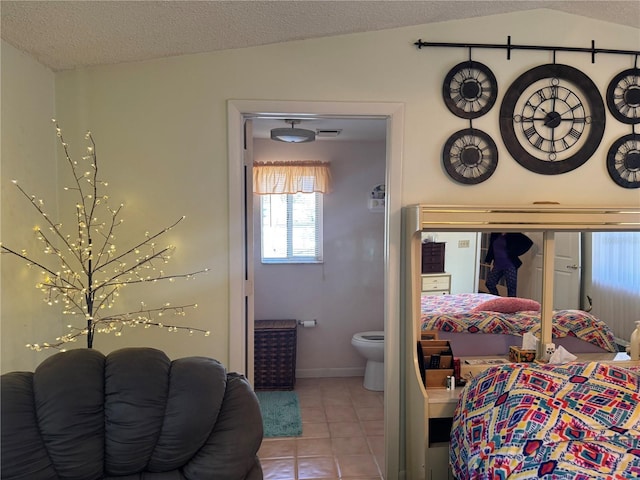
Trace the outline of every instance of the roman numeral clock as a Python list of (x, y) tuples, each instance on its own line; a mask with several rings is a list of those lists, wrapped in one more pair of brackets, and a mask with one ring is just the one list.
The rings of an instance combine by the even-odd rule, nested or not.
[(602, 140), (605, 129), (605, 106), (597, 88), (592, 80), (576, 68), (561, 64), (546, 64), (532, 68), (521, 75), (510, 85), (503, 98), (499, 118), (500, 131), (506, 148), (514, 159), (525, 168), (536, 173), (550, 175), (560, 174), (574, 170), (585, 163), (594, 153)]
[[(468, 60), (453, 67), (445, 76), (442, 93), (445, 104), (450, 111), (459, 118), (468, 119), (471, 125), (472, 120), (485, 115), (495, 104), (498, 90), (496, 78), (490, 69), (482, 63)], [(450, 177), (461, 184), (478, 184), (488, 179), (497, 169), (498, 155), (496, 145), (489, 135), (482, 131), (470, 126), (470, 128), (460, 130), (451, 135), (444, 145), (442, 157), (445, 170)]]
[(625, 188), (640, 188), (640, 135), (633, 130), (634, 126), (640, 123), (640, 69), (635, 67), (623, 71), (616, 75), (609, 84), (606, 95), (607, 105), (614, 118), (622, 123), (632, 125), (632, 133), (616, 140), (609, 149), (607, 156), (607, 170), (614, 182)]
[(620, 137), (610, 146), (606, 160), (607, 171), (614, 182), (625, 188), (640, 188), (640, 133), (636, 132), (635, 125), (640, 124), (640, 51), (603, 48), (597, 48), (593, 39), (590, 48), (541, 45), (522, 45), (512, 43), (510, 34), (505, 44), (433, 42), (420, 39), (413, 44), (419, 49), (427, 47), (462, 48), (468, 50), (469, 59), (454, 66), (444, 78), (442, 93), (445, 104), (452, 114), (469, 121), (469, 128), (457, 131), (446, 140), (442, 153), (443, 170), (454, 180), (463, 184), (475, 184), (485, 181), (495, 172), (498, 162), (498, 153), (496, 145), (489, 135), (473, 126), (473, 122), (489, 112), (497, 101), (498, 85), (495, 76), (487, 66), (471, 59), (472, 49), (505, 49), (509, 61), (514, 50), (536, 50), (553, 52), (553, 63), (536, 66), (524, 72), (513, 81), (504, 94), (499, 113), (499, 128), (503, 143), (512, 158), (529, 171), (545, 175), (562, 174), (576, 169), (588, 161), (599, 147), (605, 132), (606, 115), (605, 104), (597, 86), (586, 74), (572, 66), (555, 63), (556, 51), (591, 54), (591, 63), (595, 63), (596, 54), (626, 55), (635, 58), (634, 67), (623, 71), (614, 76), (606, 90), (606, 104), (614, 120), (631, 126), (631, 134)]

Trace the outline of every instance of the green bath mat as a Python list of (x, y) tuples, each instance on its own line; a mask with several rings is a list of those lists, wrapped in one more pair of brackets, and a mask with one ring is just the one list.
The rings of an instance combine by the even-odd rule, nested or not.
[(264, 437), (293, 437), (302, 435), (302, 423), (298, 397), (295, 392), (283, 391), (260, 391), (256, 393), (260, 404), (260, 408), (263, 420)]

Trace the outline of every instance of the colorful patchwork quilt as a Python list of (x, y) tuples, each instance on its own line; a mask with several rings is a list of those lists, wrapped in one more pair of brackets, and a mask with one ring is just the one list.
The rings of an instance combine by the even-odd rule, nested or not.
[[(427, 296), (421, 296), (421, 329), (453, 332), (508, 334), (521, 336), (527, 331), (539, 337), (540, 323), (540, 312), (524, 311), (513, 313), (504, 313), (489, 311), (470, 312), (473, 307), (497, 297), (490, 294), (481, 294), (466, 293), (462, 294)], [(573, 336), (611, 352), (617, 351), (613, 332), (603, 321), (586, 312), (579, 310), (556, 310), (553, 315), (552, 334), (554, 338)]]
[(470, 381), (461, 394), (454, 417), (451, 435), (450, 461), (455, 478), (459, 480), (528, 480), (533, 479), (562, 480), (624, 480), (640, 478), (640, 368), (626, 368), (592, 362), (580, 364), (549, 365), (512, 364), (492, 367)]

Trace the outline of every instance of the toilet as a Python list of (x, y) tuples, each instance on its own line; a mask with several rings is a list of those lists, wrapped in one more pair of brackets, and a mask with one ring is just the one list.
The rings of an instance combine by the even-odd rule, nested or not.
[(375, 391), (384, 391), (384, 331), (367, 331), (354, 334), (351, 341), (352, 344), (361, 355), (367, 359), (363, 385), (365, 389)]

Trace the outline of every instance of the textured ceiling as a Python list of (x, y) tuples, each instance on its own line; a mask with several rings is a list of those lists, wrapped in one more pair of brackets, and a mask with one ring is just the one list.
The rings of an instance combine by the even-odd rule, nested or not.
[[(103, 0), (64, 1), (0, 0), (1, 25), (0, 34), (3, 40), (34, 57), (41, 63), (56, 71), (86, 66), (122, 63), (172, 56), (262, 45), (304, 39), (416, 25), (540, 8), (548, 8), (623, 25), (640, 27), (640, 0), (614, 1), (491, 1), (487, 0), (411, 1), (392, 0), (380, 1), (309, 0), (245, 1), (200, 1), (178, 0), (161, 1), (143, 0), (137, 1)], [(321, 140), (384, 140), (386, 133), (386, 123), (380, 120), (315, 119), (303, 122), (302, 128), (343, 130), (339, 137)], [(268, 139), (270, 128), (285, 126), (283, 119), (259, 119), (254, 122), (254, 137)]]
[(633, 27), (640, 27), (640, 1), (527, 1), (402, 1), (398, 0), (376, 1), (306, 1), (252, 1), (129, 1), (107, 0), (61, 1), (18, 1), (0, 0), (1, 23), (0, 36), (11, 45), (30, 54), (41, 63), (56, 71), (85, 66), (120, 63), (179, 55), (253, 46), (296, 40), (438, 22), (539, 8), (548, 8)]

